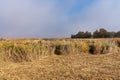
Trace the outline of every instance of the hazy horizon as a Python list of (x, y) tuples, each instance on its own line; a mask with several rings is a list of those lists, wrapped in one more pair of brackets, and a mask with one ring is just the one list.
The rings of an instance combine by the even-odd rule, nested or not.
[(3, 38), (65, 38), (70, 37), (71, 34), (75, 34), (79, 31), (89, 31), (91, 32), (97, 30), (95, 29), (103, 28), (107, 29), (109, 31), (119, 31), (120, 29), (120, 4), (120, 0), (0, 0), (0, 37)]

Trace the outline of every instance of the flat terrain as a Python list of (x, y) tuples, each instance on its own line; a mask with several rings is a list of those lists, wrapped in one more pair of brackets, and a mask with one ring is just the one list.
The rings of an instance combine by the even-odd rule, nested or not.
[(72, 55), (74, 54), (64, 55), (55, 55), (47, 57), (41, 58), (40, 60), (29, 62), (15, 63), (5, 62), (1, 62), (0, 65), (0, 80), (120, 80), (120, 53), (99, 55), (94, 55), (85, 53), (81, 54), (83, 53), (79, 54)]

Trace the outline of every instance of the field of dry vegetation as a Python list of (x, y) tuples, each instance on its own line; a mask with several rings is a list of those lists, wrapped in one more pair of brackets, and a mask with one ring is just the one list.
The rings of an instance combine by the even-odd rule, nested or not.
[(120, 80), (120, 41), (119, 37), (114, 39), (4, 39), (6, 40), (2, 39), (0, 41), (0, 80)]

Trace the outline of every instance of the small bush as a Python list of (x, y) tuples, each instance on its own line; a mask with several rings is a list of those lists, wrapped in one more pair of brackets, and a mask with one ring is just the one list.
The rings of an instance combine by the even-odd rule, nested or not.
[(57, 45), (55, 48), (55, 54), (58, 55), (68, 54), (72, 53), (72, 49), (70, 45)]
[(103, 41), (96, 41), (90, 45), (90, 51), (89, 49), (90, 53), (95, 54), (102, 54), (111, 53), (118, 52), (118, 48), (116, 43), (114, 42), (116, 41), (110, 41), (107, 40)]

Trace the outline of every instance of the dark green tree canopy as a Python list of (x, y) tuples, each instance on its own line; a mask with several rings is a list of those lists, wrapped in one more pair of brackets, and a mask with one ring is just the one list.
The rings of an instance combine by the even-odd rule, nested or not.
[(71, 35), (71, 38), (91, 38), (92, 36), (91, 32), (85, 31), (87, 32), (83, 32), (81, 31), (79, 32), (75, 35)]
[(71, 35), (71, 38), (120, 38), (120, 31), (116, 32), (112, 32), (114, 31), (110, 32), (103, 28), (100, 28), (100, 29), (93, 32), (93, 35), (92, 33), (87, 31), (85, 32), (81, 31), (74, 35)]

